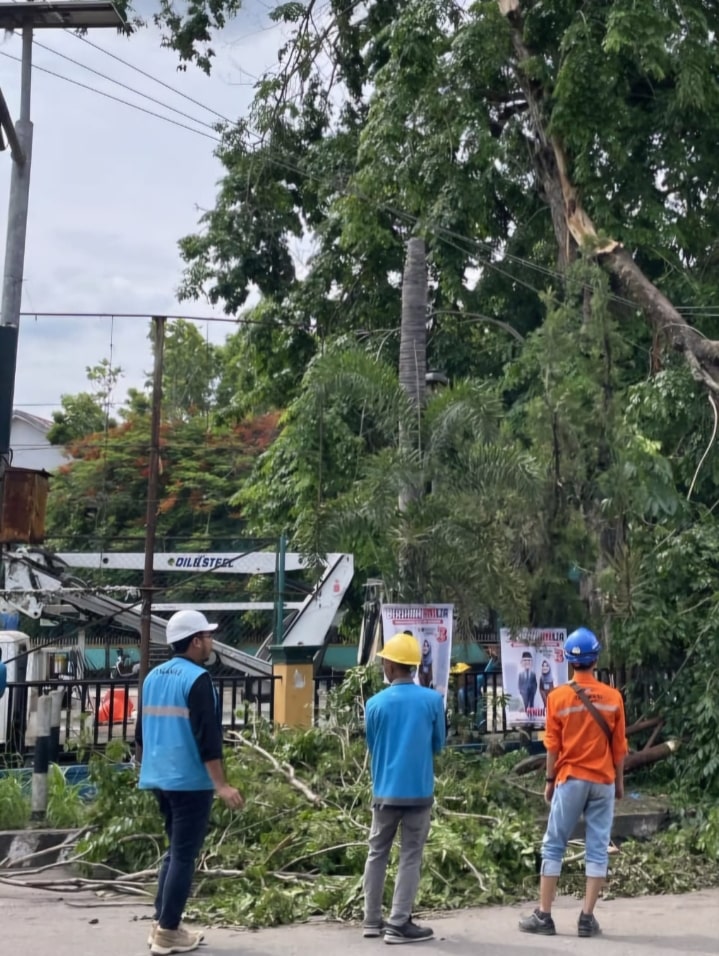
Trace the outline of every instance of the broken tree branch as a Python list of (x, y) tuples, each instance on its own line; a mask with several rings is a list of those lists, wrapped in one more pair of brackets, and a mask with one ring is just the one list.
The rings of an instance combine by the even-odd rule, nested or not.
[(229, 731), (226, 736), (233, 741), (251, 749), (265, 758), (274, 767), (276, 771), (284, 776), (292, 786), (298, 790), (312, 803), (316, 806), (324, 806), (324, 800), (303, 782), (297, 778), (295, 770), (289, 763), (282, 764), (267, 751), (259, 745), (247, 739), (237, 732)]
[[(677, 751), (680, 745), (679, 740), (673, 739), (664, 743), (646, 747), (638, 751), (632, 751), (626, 756), (624, 768), (626, 774), (642, 766), (656, 762), (669, 756)], [(513, 773), (521, 776), (543, 768), (546, 760), (546, 754), (538, 754), (526, 758), (518, 763), (513, 769)]]
[(531, 61), (532, 53), (524, 43), (522, 14), (519, 0), (498, 0), (499, 9), (510, 25), (512, 42), (516, 61), (515, 76), (528, 105), (528, 118), (536, 143), (533, 156), (535, 173), (549, 208), (558, 245), (560, 267), (572, 261), (577, 248), (596, 257), (601, 266), (616, 279), (626, 296), (641, 309), (652, 328), (664, 338), (674, 350), (682, 354), (694, 379), (703, 385), (710, 394), (719, 395), (719, 343), (708, 339), (690, 325), (667, 298), (648, 278), (620, 242), (610, 238), (601, 237), (582, 205), (577, 189), (571, 181), (566, 153), (558, 138), (547, 134), (547, 118), (544, 113), (544, 89), (530, 79), (525, 65)]

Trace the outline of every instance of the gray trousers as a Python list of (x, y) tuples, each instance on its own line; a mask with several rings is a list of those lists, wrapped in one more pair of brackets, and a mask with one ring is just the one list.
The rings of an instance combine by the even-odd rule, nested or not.
[(419, 885), (423, 850), (430, 830), (431, 807), (401, 807), (385, 806), (373, 809), (372, 823), (369, 839), (369, 851), (364, 871), (365, 923), (371, 925), (380, 925), (382, 918), (382, 905), (387, 865), (391, 849), (397, 832), (401, 824), (401, 837), (398, 872), (395, 884), (389, 922), (395, 925), (402, 925), (410, 919), (415, 898)]

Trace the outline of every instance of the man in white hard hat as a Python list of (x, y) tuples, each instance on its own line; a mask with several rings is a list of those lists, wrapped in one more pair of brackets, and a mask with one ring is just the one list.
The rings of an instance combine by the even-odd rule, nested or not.
[(226, 781), (222, 761), (222, 731), (217, 699), (209, 673), (204, 668), (212, 652), (213, 633), (219, 625), (209, 623), (201, 612), (185, 609), (174, 614), (167, 623), (166, 637), (172, 656), (168, 661), (151, 670), (143, 683), (136, 735), (141, 761), (139, 787), (154, 791), (164, 820), (170, 845), (159, 872), (154, 919), (148, 942), (153, 956), (167, 956), (196, 949), (203, 935), (180, 924), (190, 891), (197, 857), (205, 838), (214, 794), (218, 795), (229, 808), (238, 810), (243, 804), (242, 794)]
[[(364, 874), (365, 913), (363, 935), (368, 938), (383, 935), (385, 943), (396, 944), (419, 942), (433, 938), (433, 930), (412, 923), (411, 913), (419, 884), (423, 851), (429, 832), (434, 789), (434, 757), (444, 746), (446, 729), (443, 697), (436, 691), (416, 684), (412, 676), (422, 660), (419, 644), (413, 634), (401, 633), (393, 636), (378, 654), (383, 660), (384, 674), (391, 685), (369, 699), (366, 709), (366, 736), (371, 758), (373, 788), (372, 801), (373, 812), (368, 854)], [(388, 922), (382, 920), (382, 904), (387, 865), (393, 842), (401, 826), (401, 843), (398, 870)]]

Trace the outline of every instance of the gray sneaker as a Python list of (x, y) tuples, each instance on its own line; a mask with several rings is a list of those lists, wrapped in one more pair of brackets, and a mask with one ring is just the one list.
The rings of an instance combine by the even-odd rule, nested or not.
[(596, 936), (601, 934), (601, 928), (593, 914), (586, 914), (582, 911), (578, 920), (578, 936), (584, 938)]
[(535, 909), (532, 914), (519, 920), (519, 928), (521, 932), (551, 936), (556, 934), (555, 924), (551, 915), (541, 916), (539, 909)]
[(422, 927), (414, 924), (411, 919), (401, 926), (387, 923), (384, 932), (384, 941), (388, 944), (398, 944), (413, 943), (428, 940), (434, 937), (433, 930), (428, 927)]
[(381, 920), (378, 922), (365, 922), (363, 925), (363, 938), (378, 938), (384, 934), (386, 926), (385, 920)]

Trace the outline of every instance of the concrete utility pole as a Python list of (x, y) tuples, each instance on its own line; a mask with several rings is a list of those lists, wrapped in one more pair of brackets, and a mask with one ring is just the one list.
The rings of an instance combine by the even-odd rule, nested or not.
[(146, 517), (146, 534), (142, 594), (141, 617), (140, 667), (138, 681), (138, 694), (149, 670), (150, 641), (154, 576), (154, 557), (159, 497), (159, 476), (163, 365), (164, 355), (164, 341), (166, 318), (162, 316), (153, 316), (154, 340), (154, 359), (152, 403), (151, 436)]
[(101, 0), (59, 0), (55, 2), (27, 2), (20, 0), (11, 3), (0, 0), (0, 29), (9, 31), (20, 30), (22, 34), (21, 85), (20, 119), (14, 125), (4, 97), (0, 91), (0, 123), (11, 146), (13, 164), (11, 179), (0, 319), (0, 483), (5, 470), (11, 463), (10, 433), (12, 420), (28, 214), (33, 128), (30, 117), (33, 29), (68, 29), (103, 27), (122, 28), (124, 21), (112, 3)]
[[(23, 27), (22, 39), (21, 94), (20, 118), (12, 129), (19, 156), (14, 149), (8, 215), (5, 261), (0, 318), (0, 454), (0, 477), (10, 462), (10, 437), (20, 315), (27, 225), (33, 128), (30, 115), (33, 27), (29, 24)], [(8, 140), (12, 142), (10, 132), (6, 129)]]

